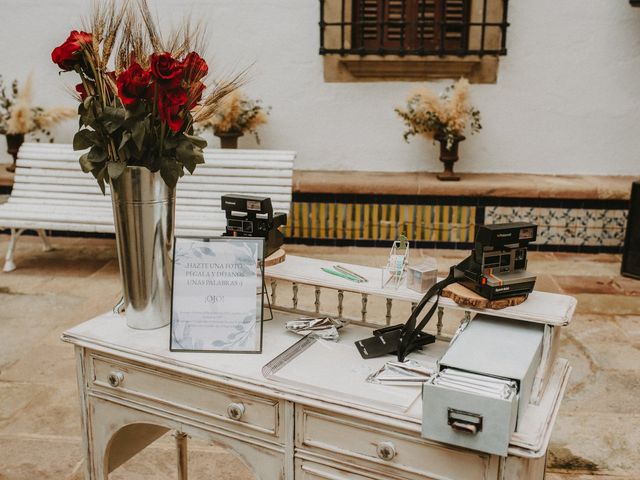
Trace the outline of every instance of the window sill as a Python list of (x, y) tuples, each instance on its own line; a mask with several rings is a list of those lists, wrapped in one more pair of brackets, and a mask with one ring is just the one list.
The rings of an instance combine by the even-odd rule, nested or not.
[(438, 57), (404, 56), (389, 55), (381, 56), (369, 55), (364, 57), (357, 55), (324, 55), (324, 78), (326, 82), (365, 82), (388, 81), (416, 81), (446, 79), (457, 79), (462, 76), (468, 78), (471, 83), (496, 83), (499, 61), (498, 56), (474, 56), (458, 57), (454, 56)]

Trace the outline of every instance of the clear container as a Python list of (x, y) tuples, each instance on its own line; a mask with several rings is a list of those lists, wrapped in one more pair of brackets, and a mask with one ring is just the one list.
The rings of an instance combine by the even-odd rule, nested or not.
[(425, 293), (437, 282), (437, 262), (435, 258), (428, 257), (418, 265), (408, 267), (407, 283), (407, 287), (420, 293)]

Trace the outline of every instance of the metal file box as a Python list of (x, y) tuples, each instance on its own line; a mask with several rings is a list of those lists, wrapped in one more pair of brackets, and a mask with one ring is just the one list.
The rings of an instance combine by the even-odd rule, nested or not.
[(517, 427), (517, 418), (522, 416), (529, 402), (536, 371), (541, 360), (544, 325), (482, 315), (477, 315), (452, 343), (439, 362), (439, 371), (449, 368), (488, 376), (514, 380), (517, 384), (517, 392), (506, 399), (493, 398), (474, 393), (464, 392), (435, 384), (433, 378), (423, 385), (423, 415), (422, 436), (425, 438), (466, 447), (489, 453), (506, 456), (510, 437)]

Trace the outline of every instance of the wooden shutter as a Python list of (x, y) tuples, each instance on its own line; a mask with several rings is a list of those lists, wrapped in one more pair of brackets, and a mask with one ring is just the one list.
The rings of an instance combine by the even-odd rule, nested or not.
[(445, 0), (444, 2), (440, 2), (442, 10), (441, 16), (444, 20), (443, 31), (445, 46), (448, 49), (461, 49), (466, 48), (468, 32), (469, 13), (468, 0)]
[(462, 49), (466, 47), (469, 0), (354, 0), (353, 9), (353, 44), (355, 48), (363, 48), (367, 50), (376, 50), (381, 49), (387, 52), (392, 51), (425, 49), (426, 50), (438, 50), (442, 35), (445, 49)]

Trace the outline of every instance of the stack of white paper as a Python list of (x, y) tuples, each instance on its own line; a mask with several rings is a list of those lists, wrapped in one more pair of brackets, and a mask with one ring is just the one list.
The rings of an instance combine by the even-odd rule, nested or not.
[(494, 398), (507, 399), (517, 390), (517, 384), (512, 380), (477, 374), (451, 368), (447, 368), (439, 372), (432, 381), (433, 384), (456, 390)]

